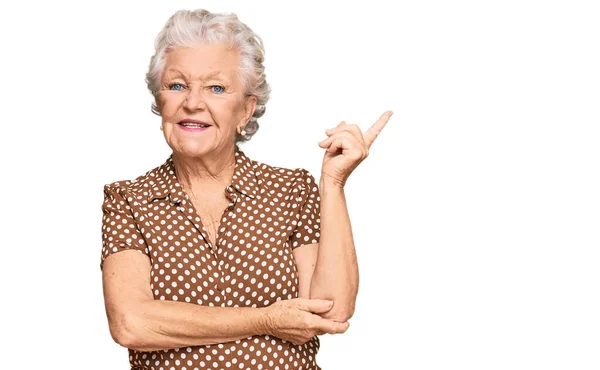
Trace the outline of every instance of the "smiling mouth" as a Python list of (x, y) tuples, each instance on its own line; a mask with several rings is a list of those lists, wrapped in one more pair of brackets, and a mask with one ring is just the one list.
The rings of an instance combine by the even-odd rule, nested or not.
[(189, 128), (206, 128), (211, 126), (207, 124), (194, 123), (188, 122), (187, 122), (180, 122), (179, 125)]

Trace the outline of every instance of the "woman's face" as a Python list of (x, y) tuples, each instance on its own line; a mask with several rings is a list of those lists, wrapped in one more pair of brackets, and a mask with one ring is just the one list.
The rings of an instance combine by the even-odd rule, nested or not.
[[(176, 155), (188, 157), (199, 157), (209, 154), (218, 154), (232, 150), (235, 143), (236, 132), (240, 132), (254, 112), (256, 101), (254, 96), (246, 96), (238, 74), (240, 63), (239, 52), (222, 44), (202, 45), (192, 48), (176, 48), (167, 53), (157, 104), (162, 117), (162, 126), (166, 141)], [(194, 120), (199, 122), (186, 122), (186, 120)]]

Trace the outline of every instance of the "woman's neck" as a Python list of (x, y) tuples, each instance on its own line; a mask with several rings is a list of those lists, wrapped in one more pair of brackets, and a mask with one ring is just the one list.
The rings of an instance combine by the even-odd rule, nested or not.
[(235, 151), (233, 150), (229, 153), (191, 158), (173, 153), (173, 161), (176, 173), (177, 180), (187, 191), (191, 190), (194, 194), (222, 192), (225, 187), (231, 182), (235, 168)]

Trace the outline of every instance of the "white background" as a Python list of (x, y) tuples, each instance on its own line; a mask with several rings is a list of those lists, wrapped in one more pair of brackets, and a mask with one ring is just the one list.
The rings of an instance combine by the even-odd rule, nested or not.
[(170, 152), (159, 130), (160, 118), (150, 112), (151, 97), (143, 81), (156, 35), (174, 10), (202, 8), (217, 12), (235, 12), (265, 40), (267, 75), (274, 91), (257, 135), (242, 148), (251, 158), (276, 166), (308, 168), (318, 178), (323, 151), (316, 144), (325, 137), (323, 130), (345, 120), (366, 129), (385, 109), (396, 112), (346, 187), (362, 279), (355, 314), (346, 335), (323, 337), (318, 362), (325, 369), (600, 369), (600, 227), (600, 13), (594, 1), (508, 1), (427, 1), (339, 3), (324, 1), (271, 4), (245, 1), (95, 2), (24, 2), (18, 6), (0, 6), (1, 62), (2, 256), (0, 260), (3, 352), (2, 369), (128, 369), (127, 353), (110, 338), (103, 305), (100, 270), (102, 185), (113, 181), (133, 178), (164, 162)]

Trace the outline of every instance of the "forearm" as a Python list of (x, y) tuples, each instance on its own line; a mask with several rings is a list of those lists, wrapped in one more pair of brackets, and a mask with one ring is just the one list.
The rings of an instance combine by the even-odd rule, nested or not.
[(353, 315), (356, 297), (358, 291), (359, 277), (357, 261), (352, 233), (351, 224), (347, 208), (343, 186), (322, 177), (320, 183), (321, 233), (317, 258), (310, 286), (310, 298), (316, 298), (334, 300), (334, 305), (332, 310), (321, 316), (339, 321), (345, 321)]
[(253, 336), (265, 334), (264, 316), (265, 310), (260, 308), (210, 307), (181, 302), (156, 300), (148, 300), (129, 310), (127, 314), (123, 315), (119, 343), (125, 347), (141, 351), (150, 351), (208, 344), (223, 343)]

